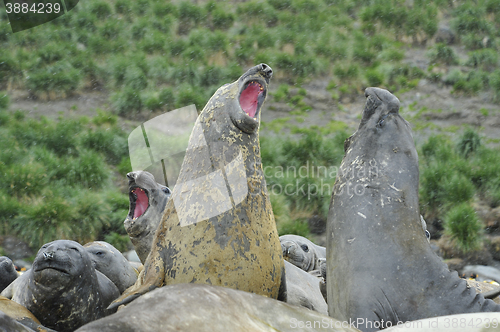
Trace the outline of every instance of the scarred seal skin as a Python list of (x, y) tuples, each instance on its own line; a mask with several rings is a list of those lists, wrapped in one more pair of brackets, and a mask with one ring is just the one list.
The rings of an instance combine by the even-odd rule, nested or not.
[(130, 202), (129, 213), (124, 222), (124, 226), (135, 249), (143, 265), (150, 251), (155, 232), (161, 219), (167, 201), (171, 194), (169, 187), (158, 184), (152, 174), (146, 171), (135, 171), (127, 174), (127, 178), (129, 182), (129, 204)]
[(250, 69), (235, 82), (219, 88), (200, 114), (190, 137), (188, 147), (173, 194), (167, 203), (163, 217), (155, 235), (152, 248), (136, 283), (114, 302), (111, 307), (127, 303), (139, 296), (157, 287), (179, 283), (199, 283), (229, 287), (275, 298), (280, 294), (285, 295), (285, 277), (283, 257), (261, 163), (258, 128), (260, 120), (260, 112), (272, 74), (271, 68), (264, 63)]
[(358, 328), (364, 331), (373, 331), (402, 322), (431, 317), (462, 313), (486, 311), (500, 311), (500, 306), (478, 294), (455, 272), (450, 272), (446, 264), (433, 252), (422, 228), (419, 210), (418, 191), (419, 178), (418, 159), (409, 124), (399, 115), (399, 100), (385, 89), (367, 88), (365, 92), (367, 99), (359, 129), (345, 143), (345, 154), (334, 187), (327, 223), (327, 292), (330, 317), (342, 320), (359, 320)]
[(31, 269), (18, 278), (0, 294), (26, 307), (45, 326), (60, 332), (72, 331), (89, 322), (114, 312), (106, 309), (112, 300), (119, 296), (119, 292), (116, 286), (105, 276), (95, 269), (88, 253), (79, 243), (68, 240), (59, 240), (43, 245), (38, 252)]

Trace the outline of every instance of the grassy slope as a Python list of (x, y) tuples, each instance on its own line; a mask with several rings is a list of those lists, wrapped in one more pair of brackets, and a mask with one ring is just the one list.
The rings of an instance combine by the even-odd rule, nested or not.
[[(410, 91), (423, 78), (453, 86), (456, 93), (469, 95), (484, 92), (493, 100), (500, 89), (500, 73), (497, 56), (500, 21), (500, 7), (495, 0), (467, 1), (440, 1), (414, 0), (412, 6), (401, 0), (275, 0), (232, 3), (210, 1), (197, 6), (188, 1), (120, 0), (111, 1), (93, 0), (80, 3), (74, 10), (51, 23), (11, 35), (4, 12), (0, 13), (0, 88), (9, 91), (13, 89), (29, 90), (30, 94), (42, 99), (56, 99), (95, 88), (108, 90), (113, 111), (122, 116), (131, 117), (141, 110), (166, 111), (193, 103), (200, 109), (219, 86), (240, 76), (244, 69), (256, 63), (265, 62), (275, 68), (275, 79), (282, 84), (272, 98), (286, 100), (299, 115), (312, 107), (303, 102), (303, 92), (290, 97), (289, 85), (297, 86), (314, 77), (330, 77), (329, 90), (336, 101), (359, 93), (368, 85), (385, 87), (394, 92)], [(121, 235), (116, 215), (113, 228), (108, 220), (98, 220), (104, 213), (97, 213), (99, 200), (69, 188), (74, 186), (81, 192), (88, 190), (110, 204), (108, 196), (116, 195), (124, 219), (126, 206), (123, 197), (97, 188), (95, 184), (109, 184), (109, 173), (127, 154), (121, 151), (113, 161), (106, 154), (107, 144), (115, 144), (109, 132), (91, 121), (46, 123), (58, 130), (74, 130), (79, 133), (70, 147), (60, 147), (61, 139), (53, 146), (43, 129), (20, 115), (1, 115), (5, 118), (1, 132), (12, 147), (6, 150), (1, 169), (11, 182), (4, 184), (1, 196), (4, 232), (13, 231), (30, 241), (35, 248), (45, 241), (63, 236), (85, 241), (100, 236), (110, 227)], [(341, 126), (330, 123), (329, 127), (295, 130), (300, 139), (262, 140), (265, 164), (274, 167), (325, 167), (328, 171), (299, 179), (286, 172), (267, 178), (271, 189), (293, 184), (295, 195), (272, 195), (281, 232), (308, 232), (305, 220), (316, 214), (324, 219), (329, 199), (328, 186), (333, 183), (335, 173), (329, 171), (340, 163), (342, 140), (346, 135)], [(497, 205), (498, 180), (486, 188), (482, 185), (494, 178), (494, 170), (477, 180), (465, 169), (472, 167), (466, 163), (463, 175), (450, 175), (449, 186), (455, 181), (470, 181), (473, 194), (466, 194), (464, 201), (469, 205), (475, 193), (486, 198), (493, 206)], [(426, 185), (427, 173), (435, 177), (438, 172), (425, 171), (435, 166), (424, 157), (422, 161), (422, 211), (430, 218), (443, 221), (449, 210), (445, 203), (435, 203)], [(452, 47), (430, 42), (440, 22), (449, 22), (458, 42), (471, 51), (466, 61), (459, 63)], [(402, 62), (405, 50), (411, 47), (427, 48), (431, 65), (426, 71)], [(75, 177), (81, 170), (58, 170), (50, 165), (81, 164), (86, 159), (94, 168), (106, 170), (98, 181)], [(107, 143), (97, 148), (87, 136), (109, 135)], [(89, 215), (88, 225), (72, 234), (74, 222)], [(37, 191), (24, 186), (27, 176), (38, 176)], [(38, 130), (42, 132), (33, 138), (12, 133)], [(458, 64), (454, 71), (444, 76), (439, 69)], [(47, 209), (47, 216), (31, 223), (34, 217), (45, 215), (36, 206)], [(118, 137), (125, 137), (111, 124), (107, 124)], [(450, 189), (438, 187), (438, 196)], [(476, 157), (478, 163), (484, 163), (487, 157)], [(317, 155), (310, 155), (313, 148), (321, 152)], [(66, 216), (64, 209), (75, 210)], [(445, 140), (439, 144), (455, 144)], [(30, 232), (24, 225), (33, 225)], [(499, 154), (488, 151), (482, 155)], [(87, 210), (79, 209), (86, 204)]]

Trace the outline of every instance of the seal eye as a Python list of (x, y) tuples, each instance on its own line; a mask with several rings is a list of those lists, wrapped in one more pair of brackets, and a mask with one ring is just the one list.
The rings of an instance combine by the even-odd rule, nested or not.
[(95, 252), (95, 255), (98, 256), (102, 256), (103, 254), (103, 252), (102, 251), (99, 251)]
[(70, 247), (71, 250), (75, 250), (75, 251), (79, 252), (78, 248), (74, 247)]
[(306, 244), (302, 244), (301, 247), (302, 248), (304, 252), (308, 252), (309, 250), (308, 246)]

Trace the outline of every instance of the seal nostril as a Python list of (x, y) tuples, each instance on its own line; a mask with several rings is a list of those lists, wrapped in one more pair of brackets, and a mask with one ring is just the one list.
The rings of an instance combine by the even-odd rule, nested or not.
[(47, 260), (52, 260), (53, 258), (54, 252), (44, 252), (43, 255), (44, 259)]
[(260, 70), (264, 73), (267, 78), (271, 78), (273, 73), (271, 67), (266, 64), (263, 63), (259, 66), (261, 67)]

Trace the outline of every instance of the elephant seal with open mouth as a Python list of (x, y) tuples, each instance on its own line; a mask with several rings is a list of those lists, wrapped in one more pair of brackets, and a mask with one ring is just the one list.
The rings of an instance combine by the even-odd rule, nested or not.
[(367, 88), (365, 92), (367, 99), (359, 129), (344, 143), (345, 153), (334, 187), (327, 223), (327, 293), (330, 316), (342, 321), (355, 320), (358, 328), (364, 331), (377, 330), (403, 322), (444, 315), (485, 311), (500, 311), (500, 306), (478, 294), (455, 272), (450, 272), (447, 266), (432, 250), (424, 232), (419, 211), (418, 188), (419, 179), (418, 158), (409, 124), (399, 115), (399, 100), (385, 89)]
[(130, 201), (129, 213), (124, 222), (124, 226), (135, 249), (140, 260), (144, 264), (148, 255), (151, 250), (151, 244), (153, 240), (155, 232), (161, 219), (167, 201), (171, 194), (170, 189), (157, 183), (153, 175), (146, 171), (137, 171), (126, 174), (129, 181), (129, 203)]
[(281, 248), (264, 176), (260, 153), (259, 134), (261, 111), (272, 75), (272, 69), (264, 63), (250, 69), (235, 82), (219, 88), (199, 115), (190, 137), (187, 149), (173, 193), (167, 204), (153, 241), (152, 248), (136, 283), (112, 304), (111, 308), (127, 303), (157, 287), (180, 283), (198, 283), (223, 286), (276, 298), (285, 294), (285, 271)]
[(59, 240), (43, 245), (38, 252), (31, 269), (18, 278), (0, 294), (26, 307), (44, 326), (61, 332), (74, 330), (83, 325), (113, 312), (105, 308), (120, 295), (117, 287), (105, 276), (95, 269), (88, 253), (79, 243), (68, 240)]

